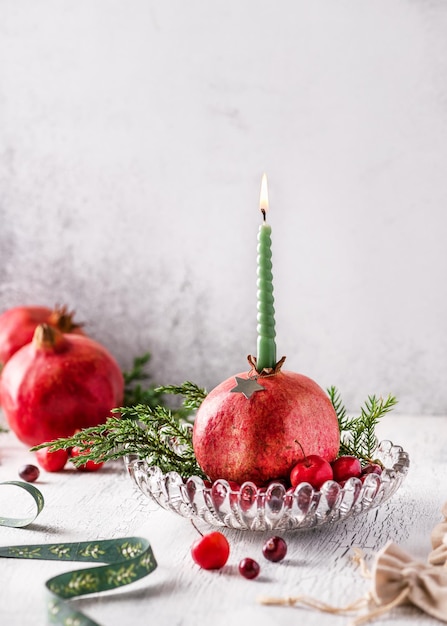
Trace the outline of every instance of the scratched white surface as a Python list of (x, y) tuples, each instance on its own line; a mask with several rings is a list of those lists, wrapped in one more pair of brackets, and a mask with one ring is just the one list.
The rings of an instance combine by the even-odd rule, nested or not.
[(403, 413), (446, 414), (445, 373), (447, 369), (446, 296), (447, 116), (447, 3), (440, 0), (319, 0), (182, 1), (127, 0), (1, 0), (0, 11), (0, 311), (22, 303), (52, 304), (62, 302), (77, 310), (87, 329), (113, 351), (123, 367), (148, 349), (153, 353), (151, 372), (155, 382), (173, 385), (190, 379), (209, 388), (246, 367), (246, 355), (256, 350), (256, 235), (259, 222), (258, 199), (261, 174), (265, 170), (269, 176), (279, 357), (286, 354), (288, 368), (309, 375), (324, 386), (338, 385), (348, 406), (355, 409), (369, 393), (398, 395)]
[[(85, 540), (138, 534), (149, 538), (158, 562), (157, 570), (141, 581), (115, 591), (76, 601), (92, 617), (105, 626), (142, 625), (155, 621), (159, 626), (206, 626), (210, 624), (247, 623), (265, 626), (296, 626), (297, 622), (315, 626), (341, 626), (350, 622), (347, 616), (331, 616), (297, 608), (263, 607), (257, 601), (260, 595), (281, 596), (305, 593), (336, 605), (347, 604), (367, 592), (369, 585), (351, 559), (353, 546), (361, 547), (370, 565), (375, 552), (392, 539), (417, 558), (424, 560), (431, 548), (429, 538), (432, 527), (442, 519), (440, 510), (447, 497), (447, 417), (385, 417), (379, 428), (380, 439), (388, 438), (404, 447), (410, 454), (411, 464), (408, 476), (400, 489), (387, 504), (363, 516), (318, 531), (281, 533), (288, 543), (288, 554), (284, 562), (272, 564), (262, 558), (261, 547), (268, 534), (225, 531), (232, 547), (228, 563), (220, 572), (201, 571), (191, 560), (190, 547), (198, 533), (187, 520), (157, 508), (137, 495), (130, 480), (119, 464), (95, 474), (67, 471), (55, 474), (43, 474), (37, 484), (45, 496), (46, 506), (35, 522), (27, 529), (0, 528), (0, 544), (6, 545)], [(51, 576), (67, 570), (66, 564), (2, 559), (0, 563), (0, 622), (9, 626), (40, 625), (45, 623), (44, 602), (44, 581)], [(18, 467), (31, 458), (30, 453), (10, 435), (0, 435), (0, 481), (16, 479)], [(412, 624), (431, 626), (437, 622), (408, 607), (397, 609), (373, 623), (379, 626), (391, 623), (401, 626)], [(237, 564), (245, 555), (259, 560), (262, 570), (258, 579), (249, 582), (238, 575)], [(0, 509), (12, 504), (17, 496), (0, 491)]]

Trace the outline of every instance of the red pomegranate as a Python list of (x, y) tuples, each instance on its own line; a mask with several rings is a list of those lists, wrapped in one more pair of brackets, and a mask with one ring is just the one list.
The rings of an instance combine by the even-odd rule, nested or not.
[(44, 323), (36, 328), (32, 341), (16, 352), (5, 365), (0, 378), (0, 401), (10, 428), (23, 443), (32, 446), (58, 438), (70, 436), (77, 430), (105, 422), (111, 409), (122, 405), (124, 388), (123, 375), (116, 361), (106, 348), (87, 336), (78, 334), (65, 334)]
[[(273, 479), (288, 479), (293, 466), (306, 455), (320, 455), (329, 462), (335, 459), (339, 449), (340, 437), (337, 417), (328, 395), (311, 379), (303, 375), (288, 371), (279, 371), (273, 375), (257, 377), (257, 381), (263, 388), (246, 395), (237, 391), (249, 378), (247, 373), (241, 373), (224, 381), (208, 394), (197, 412), (193, 432), (193, 446), (198, 463), (212, 481), (222, 478), (240, 483), (251, 481), (260, 486)], [(242, 385), (236, 379), (242, 379)]]
[(5, 364), (16, 351), (25, 345), (31, 342), (36, 328), (40, 324), (46, 323), (57, 328), (62, 332), (67, 333), (82, 333), (83, 332), (80, 324), (76, 324), (73, 320), (74, 313), (69, 311), (65, 306), (52, 308), (41, 306), (19, 306), (9, 309), (0, 315), (0, 367)]

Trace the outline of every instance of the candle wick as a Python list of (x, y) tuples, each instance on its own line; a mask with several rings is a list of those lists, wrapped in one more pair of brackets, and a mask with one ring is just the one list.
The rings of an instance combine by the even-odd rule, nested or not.
[(263, 216), (263, 220), (265, 223), (266, 219), (266, 212), (265, 208), (261, 208), (261, 211)]

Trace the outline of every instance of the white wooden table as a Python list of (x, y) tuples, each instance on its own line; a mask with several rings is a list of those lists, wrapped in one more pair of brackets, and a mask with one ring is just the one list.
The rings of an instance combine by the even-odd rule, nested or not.
[[(349, 623), (350, 617), (324, 614), (297, 607), (266, 607), (257, 602), (260, 596), (289, 596), (307, 594), (335, 605), (345, 605), (365, 594), (371, 583), (361, 576), (360, 569), (351, 559), (353, 546), (361, 547), (370, 563), (374, 554), (390, 539), (423, 561), (430, 550), (430, 531), (442, 519), (441, 508), (447, 497), (447, 417), (401, 416), (392, 413), (384, 418), (378, 429), (379, 439), (389, 439), (402, 446), (410, 455), (410, 470), (402, 486), (387, 504), (360, 517), (347, 520), (327, 529), (282, 533), (288, 544), (288, 555), (282, 563), (271, 563), (262, 558), (261, 547), (269, 534), (224, 530), (231, 544), (229, 563), (221, 571), (206, 571), (199, 569), (190, 556), (190, 546), (199, 535), (189, 521), (158, 508), (138, 495), (121, 462), (105, 467), (98, 473), (83, 473), (70, 468), (58, 473), (42, 473), (35, 485), (43, 492), (46, 507), (31, 526), (21, 529), (0, 527), (0, 546), (112, 538), (130, 535), (142, 535), (151, 542), (159, 567), (147, 577), (127, 587), (74, 601), (78, 607), (104, 626), (141, 626), (154, 623), (158, 626), (217, 626), (244, 623), (260, 626), (333, 625)], [(44, 582), (52, 576), (76, 568), (77, 564), (9, 559), (0, 559), (0, 623), (9, 626), (24, 626), (46, 624)], [(0, 436), (0, 481), (18, 480), (17, 471), (21, 465), (34, 461), (33, 454), (10, 433)], [(400, 607), (373, 623), (380, 625), (391, 623), (398, 625), (440, 623), (409, 607)], [(245, 556), (255, 558), (261, 565), (261, 575), (253, 581), (242, 578), (237, 571), (238, 562)], [(19, 504), (17, 491), (0, 488), (0, 514), (12, 513), (12, 507)]]

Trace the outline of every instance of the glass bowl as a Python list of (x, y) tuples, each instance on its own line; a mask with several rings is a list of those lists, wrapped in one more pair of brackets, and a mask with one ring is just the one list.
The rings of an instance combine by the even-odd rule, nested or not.
[(244, 482), (237, 491), (224, 479), (217, 480), (211, 486), (195, 475), (184, 480), (176, 471), (163, 474), (159, 467), (149, 466), (146, 461), (131, 454), (124, 457), (125, 466), (133, 482), (145, 496), (163, 508), (186, 518), (203, 521), (211, 526), (254, 531), (279, 530), (304, 530), (335, 523), (351, 516), (356, 516), (379, 506), (391, 497), (400, 486), (408, 471), (409, 465), (409, 456), (401, 447), (387, 440), (380, 442), (373, 455), (385, 466), (381, 475), (367, 474), (363, 481), (357, 478), (350, 478), (343, 486), (333, 481), (327, 481), (318, 492), (307, 483), (302, 483), (293, 489), (288, 489), (279, 482), (273, 482), (266, 488), (258, 488), (251, 482)]

